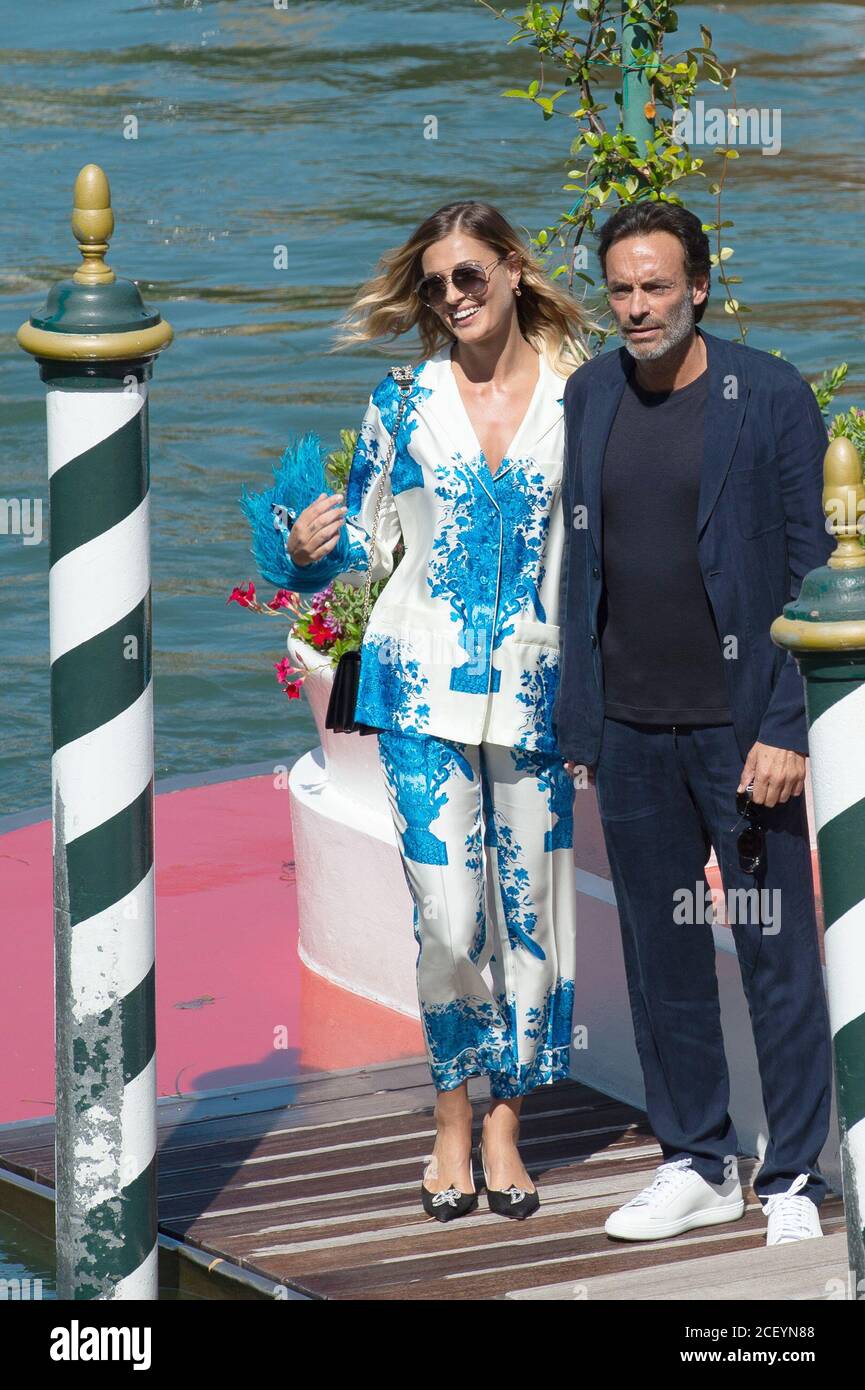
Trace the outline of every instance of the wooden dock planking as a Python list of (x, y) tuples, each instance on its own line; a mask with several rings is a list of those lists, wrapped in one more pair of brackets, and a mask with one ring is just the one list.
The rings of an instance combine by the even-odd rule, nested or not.
[[(755, 1289), (774, 1287), (761, 1268), (766, 1259), (790, 1289), (822, 1287), (837, 1263), (836, 1240), (807, 1243), (823, 1248), (771, 1264), (777, 1252), (765, 1250), (765, 1220), (752, 1191), (743, 1220), (662, 1242), (613, 1242), (602, 1231), (606, 1214), (649, 1181), (662, 1156), (641, 1111), (575, 1081), (537, 1089), (525, 1100), (520, 1147), (542, 1194), (543, 1207), (524, 1224), (491, 1215), (481, 1194), (479, 1211), (448, 1226), (425, 1218), (417, 1201), (424, 1160), (433, 1145), (432, 1088), (424, 1059), (311, 1076), (261, 1092), (241, 1089), (162, 1101), (159, 1108), (159, 1219), (162, 1232), (319, 1298), (342, 1300), (466, 1300), (503, 1298), (679, 1297), (670, 1290), (724, 1288), (718, 1298), (753, 1297)], [(53, 1124), (43, 1121), (0, 1129), (0, 1165), (50, 1185), (54, 1179)], [(834, 1196), (820, 1208), (824, 1231), (843, 1233), (843, 1208)], [(468, 1086), (479, 1126), (489, 1092), (480, 1077)], [(741, 1159), (743, 1186), (751, 1180), (757, 1160)], [(258, 1100), (269, 1108), (245, 1111)]]
[[(730, 1298), (732, 1290), (736, 1299), (750, 1301), (773, 1299), (815, 1300), (839, 1296), (839, 1291), (846, 1288), (848, 1259), (846, 1231), (837, 1229), (837, 1219), (822, 1220), (827, 1235), (814, 1246), (811, 1242), (797, 1242), (770, 1249), (763, 1246), (691, 1259), (686, 1263), (664, 1263), (648, 1269), (602, 1275), (583, 1281), (581, 1297), (611, 1301), (655, 1300), (716, 1301)], [(574, 1292), (571, 1284), (557, 1284), (509, 1292), (506, 1297), (519, 1300), (573, 1300)]]

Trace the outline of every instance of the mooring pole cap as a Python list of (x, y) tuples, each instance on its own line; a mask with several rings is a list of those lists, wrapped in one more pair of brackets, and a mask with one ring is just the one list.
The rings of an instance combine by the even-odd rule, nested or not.
[(829, 444), (824, 462), (823, 510), (837, 539), (836, 548), (826, 565), (809, 572), (803, 580), (798, 597), (787, 605), (771, 626), (770, 635), (775, 643), (796, 653), (856, 652), (865, 650), (865, 552), (860, 539), (865, 518), (865, 485), (862, 478), (862, 463), (856, 446), (847, 437), (838, 437)]
[(21, 348), (40, 359), (88, 362), (152, 358), (172, 341), (174, 331), (155, 308), (145, 304), (135, 282), (118, 278), (105, 261), (114, 224), (109, 183), (104, 171), (93, 163), (83, 166), (75, 181), (71, 223), (82, 261), (71, 277), (52, 285), (43, 309), (34, 313), (18, 330), (17, 339)]

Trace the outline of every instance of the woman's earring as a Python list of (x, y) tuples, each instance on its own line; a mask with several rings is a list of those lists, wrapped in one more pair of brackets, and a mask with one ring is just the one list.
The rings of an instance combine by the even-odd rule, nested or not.
[(522, 291), (520, 289), (518, 285), (515, 288), (514, 292), (516, 296), (521, 296)]

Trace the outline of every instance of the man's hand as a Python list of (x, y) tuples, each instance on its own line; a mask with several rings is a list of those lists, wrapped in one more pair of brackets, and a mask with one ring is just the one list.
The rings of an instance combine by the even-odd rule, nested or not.
[(737, 790), (742, 792), (753, 779), (754, 784), (752, 798), (754, 803), (771, 807), (785, 802), (792, 796), (800, 795), (804, 789), (805, 777), (805, 756), (793, 751), (755, 742), (748, 755)]

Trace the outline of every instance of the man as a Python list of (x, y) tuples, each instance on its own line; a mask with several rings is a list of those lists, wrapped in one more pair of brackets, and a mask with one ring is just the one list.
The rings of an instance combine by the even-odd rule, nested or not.
[(822, 463), (828, 437), (813, 392), (793, 365), (699, 330), (710, 287), (710, 248), (697, 216), (672, 204), (648, 202), (622, 208), (604, 224), (598, 249), (611, 307), (624, 346), (586, 363), (566, 382), (563, 499), (567, 536), (561, 587), (562, 663), (555, 718), (560, 749), (572, 774), (583, 766), (595, 784), (620, 919), (629, 994), (650, 1122), (665, 1157), (649, 1187), (609, 1217), (605, 1230), (621, 1239), (652, 1239), (739, 1218), (745, 1209), (736, 1167), (737, 1137), (728, 1111), (729, 1081), (721, 1031), (711, 913), (705, 911), (705, 862), (715, 848), (752, 1023), (769, 1131), (764, 1160), (753, 1187), (768, 1213), (768, 1244), (822, 1235), (817, 1209), (827, 1189), (816, 1162), (828, 1132), (831, 1092), (831, 1043), (817, 939), (804, 789), (807, 740), (803, 685), (795, 661), (772, 643), (768, 629), (810, 569), (825, 563), (832, 546), (821, 511)]

